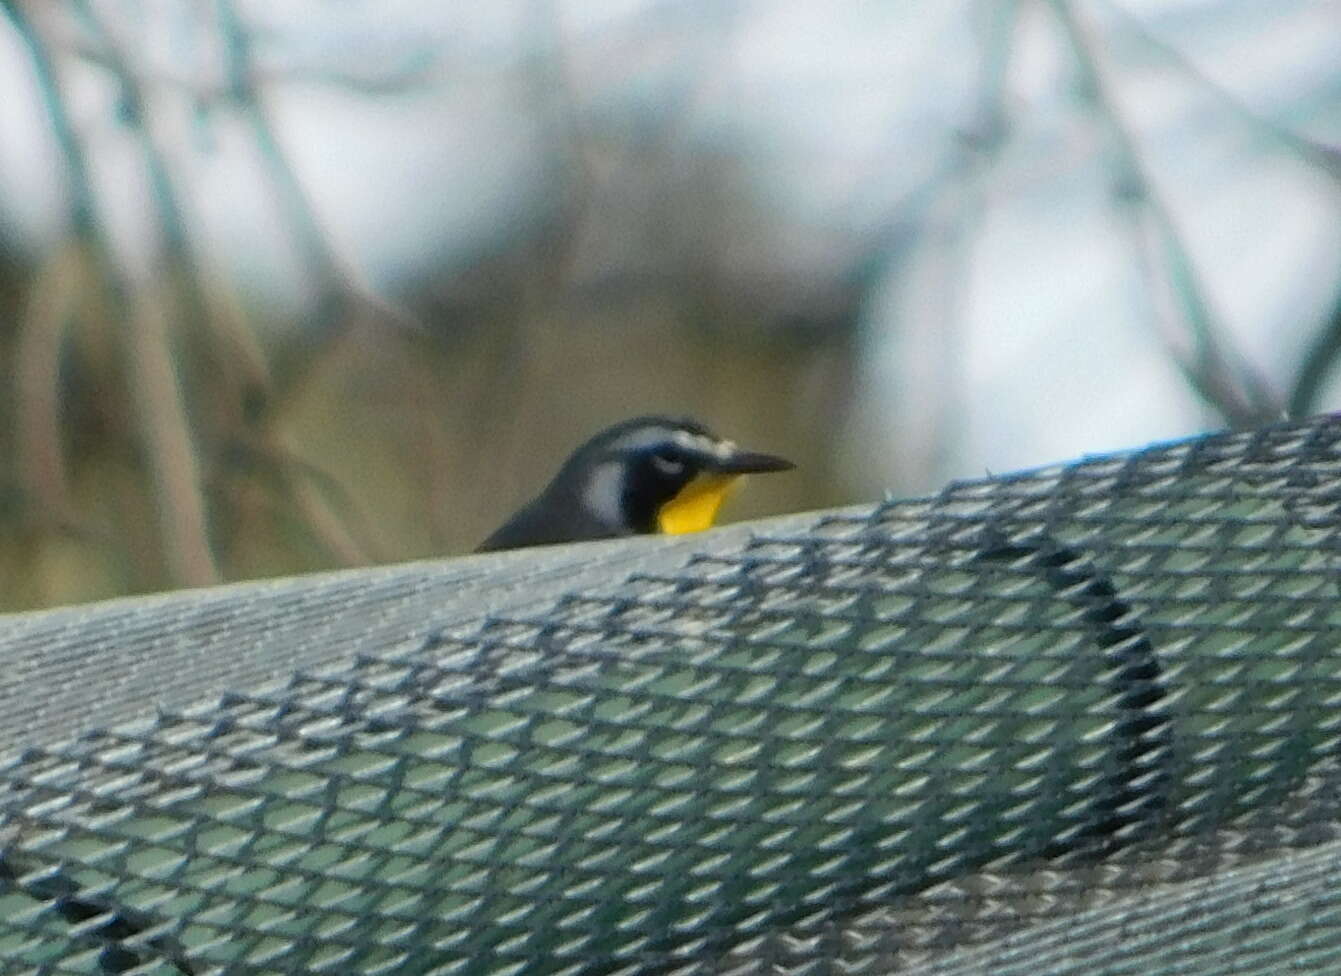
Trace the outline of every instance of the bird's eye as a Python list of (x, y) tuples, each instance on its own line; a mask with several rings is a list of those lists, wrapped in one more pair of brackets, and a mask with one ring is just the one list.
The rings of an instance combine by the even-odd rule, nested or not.
[(677, 476), (683, 472), (685, 466), (683, 462), (664, 453), (657, 452), (651, 455), (651, 460), (654, 467), (661, 473), (668, 476)]

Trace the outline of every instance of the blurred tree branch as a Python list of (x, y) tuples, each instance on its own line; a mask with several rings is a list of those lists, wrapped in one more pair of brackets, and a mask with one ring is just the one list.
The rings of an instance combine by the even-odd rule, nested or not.
[[(266, 108), (264, 94), (253, 71), (249, 35), (231, 0), (215, 0), (214, 9), (226, 57), (226, 102), (240, 113), (249, 127), (283, 211), (284, 221), (307, 269), (314, 275), (319, 293), (326, 299), (314, 317), (326, 329), (330, 321), (345, 326), (354, 316), (365, 315), (419, 333), (425, 329), (410, 311), (377, 295), (355, 264), (341, 256), (327, 233), (321, 228), (312, 204), (284, 150)], [(332, 76), (340, 85), (348, 85), (348, 76), (341, 74)], [(378, 90), (382, 95), (394, 89), (389, 82)], [(298, 364), (290, 363), (282, 373), (286, 375)], [(415, 75), (404, 75), (401, 80), (406, 84)]]
[(1321, 405), (1318, 401), (1324, 383), (1336, 368), (1341, 356), (1341, 291), (1338, 291), (1329, 316), (1316, 333), (1305, 351), (1289, 401), (1290, 416), (1306, 416), (1318, 411)]
[[(177, 584), (202, 585), (219, 579), (208, 535), (208, 520), (193, 435), (172, 346), (174, 328), (183, 320), (206, 320), (209, 311), (200, 286), (201, 275), (173, 176), (150, 131), (145, 92), (118, 49), (116, 40), (87, 0), (72, 0), (72, 8), (104, 49), (106, 63), (119, 88), (119, 102), (125, 127), (135, 133), (158, 211), (156, 225), (158, 234), (144, 268), (129, 277), (130, 307), (127, 318), (132, 387), (139, 410), (143, 444), (158, 500), (164, 552), (171, 577)], [(171, 265), (178, 265), (179, 273), (171, 274)]]
[[(348, 531), (352, 500), (332, 490), (329, 477), (292, 454), (273, 430), (273, 411), (309, 365), (320, 360), (308, 347), (278, 371), (289, 383), (276, 396), (267, 377), (272, 371), (236, 300), (192, 239), (183, 205), (184, 192), (160, 143), (170, 138), (150, 108), (150, 87), (175, 87), (136, 69), (98, 7), (86, 0), (41, 6), (10, 0), (2, 8), (25, 45), (64, 169), (69, 228), (66, 239), (33, 284), (19, 332), (15, 364), (18, 466), (25, 504), (39, 513), (38, 523), (57, 527), (75, 517), (62, 443), (62, 360), (67, 353), (124, 355), (134, 412), (131, 416), (158, 513), (161, 554), (174, 584), (200, 584), (219, 578), (209, 534), (210, 519), (196, 443), (213, 455), (230, 439), (254, 442), (281, 476), (273, 484), (288, 497), (290, 509), (341, 563), (366, 562), (369, 553)], [(250, 38), (229, 0), (216, 0), (213, 21), (228, 54), (226, 86), (213, 96), (247, 120), (291, 233), (323, 299), (316, 321), (346, 327), (356, 317), (420, 329), (410, 314), (375, 295), (352, 263), (342, 259), (321, 227), (267, 115), (250, 58)], [(101, 220), (84, 138), (70, 119), (59, 62), (72, 55), (94, 65), (116, 86), (120, 125), (135, 139), (151, 193), (156, 239), (132, 269), (111, 241)], [(187, 367), (175, 348), (194, 322), (207, 328), (206, 357), (212, 366), (199, 390), (188, 389), (181, 371)], [(373, 77), (333, 72), (327, 80), (361, 91), (391, 92), (422, 76), (426, 61), (421, 56), (398, 72)], [(209, 91), (186, 91), (200, 103), (211, 100)], [(205, 407), (193, 420), (188, 398)], [(111, 345), (79, 344), (104, 335)]]
[(69, 326), (78, 311), (86, 284), (83, 280), (83, 260), (76, 242), (72, 240), (49, 256), (33, 280), (19, 328), (15, 359), (17, 467), (25, 506), (36, 513), (39, 525), (49, 527), (74, 523), (75, 511), (70, 492), (61, 425), (60, 362)]
[(1115, 0), (1102, 0), (1103, 6), (1144, 48), (1160, 57), (1214, 98), (1266, 139), (1274, 141), (1304, 161), (1318, 168), (1341, 185), (1341, 149), (1318, 142), (1255, 111), (1238, 96), (1210, 77), (1178, 48), (1162, 39), (1127, 8)]
[(129, 336), (132, 385), (139, 411), (150, 470), (156, 490), (165, 555), (172, 579), (178, 584), (201, 585), (219, 579), (208, 535), (207, 517), (195, 449), (178, 376), (171, 351), (170, 316), (177, 306), (148, 280), (134, 287)]
[[(885, 239), (872, 249), (880, 263), (880, 280), (899, 280), (899, 290), (915, 297), (899, 304), (900, 353), (899, 402), (900, 479), (902, 484), (923, 484), (941, 479), (949, 469), (961, 436), (965, 380), (964, 313), (976, 244), (989, 206), (990, 178), (1010, 137), (1011, 122), (1008, 105), (1009, 75), (1015, 51), (1020, 5), (1016, 0), (983, 0), (975, 6), (978, 17), (976, 57), (977, 75), (971, 108), (945, 158), (915, 202), (915, 232), (911, 247), (904, 221), (890, 219)], [(858, 440), (869, 443), (881, 435), (878, 430), (862, 431)]]
[[(1178, 49), (1161, 38), (1121, 3), (1104, 0), (1103, 7), (1114, 17), (1143, 45), (1207, 91), (1265, 139), (1272, 141), (1323, 173), (1341, 189), (1341, 148), (1318, 142), (1255, 111), (1238, 96), (1211, 78)], [(1323, 384), (1341, 357), (1341, 292), (1339, 292), (1330, 316), (1314, 335), (1296, 371), (1293, 386), (1287, 399), (1287, 409), (1290, 416), (1305, 416), (1319, 409), (1318, 398)]]
[[(348, 526), (362, 521), (349, 498), (309, 461), (298, 459), (275, 428), (275, 412), (320, 359), (308, 341), (271, 367), (236, 299), (193, 239), (184, 203), (186, 191), (163, 144), (174, 138), (151, 105), (164, 93), (237, 112), (248, 126), (288, 229), (322, 301), (313, 318), (327, 340), (360, 318), (421, 332), (414, 315), (378, 296), (323, 230), (265, 109), (262, 72), (252, 65), (251, 35), (230, 0), (216, 0), (205, 14), (225, 53), (223, 83), (214, 89), (135, 67), (117, 30), (91, 0), (39, 5), (9, 0), (2, 9), (26, 47), (64, 170), (70, 242), (53, 255), (32, 288), (20, 327), (16, 359), (17, 450), (25, 504), (44, 513), (39, 523), (60, 525), (74, 513), (62, 445), (62, 361), (67, 354), (124, 357), (123, 381), (136, 410), (126, 416), (152, 486), (161, 534), (161, 555), (173, 583), (204, 583), (219, 578), (209, 535), (209, 508), (199, 453), (226, 457), (228, 441), (251, 445), (280, 476), (270, 484), (339, 563), (367, 562), (367, 545), (355, 542)], [(77, 58), (96, 67), (114, 84), (121, 126), (135, 141), (148, 183), (157, 238), (131, 268), (108, 235), (101, 218), (85, 137), (70, 120), (60, 62), (61, 58)], [(424, 50), (391, 72), (296, 69), (288, 79), (304, 75), (360, 93), (390, 94), (417, 83), (433, 60)], [(186, 382), (180, 345), (194, 322), (207, 328), (205, 383)]]
[(1070, 0), (1049, 0), (1079, 73), (1083, 94), (1109, 139), (1117, 176), (1116, 197), (1129, 219), (1135, 252), (1150, 294), (1169, 303), (1169, 314), (1157, 315), (1166, 348), (1194, 390), (1232, 426), (1239, 427), (1280, 419), (1285, 405), (1244, 357), (1235, 352), (1226, 329), (1216, 320), (1190, 254), (1177, 228), (1175, 219), (1157, 191), (1100, 68), (1098, 55)]
[(39, 29), (19, 0), (10, 0), (3, 9), (28, 54), (35, 82), (64, 167), (63, 180), (67, 201), (65, 242), (44, 263), (27, 296), (14, 365), (17, 435), (15, 466), (21, 479), (21, 517), (29, 519), (39, 533), (38, 547), (43, 533), (73, 531), (84, 538), (98, 534), (80, 514), (71, 497), (69, 472), (62, 433), (63, 407), (60, 365), (75, 318), (100, 325), (124, 310), (124, 290), (111, 261), (111, 248), (99, 221), (86, 155), (62, 96), (60, 77)]

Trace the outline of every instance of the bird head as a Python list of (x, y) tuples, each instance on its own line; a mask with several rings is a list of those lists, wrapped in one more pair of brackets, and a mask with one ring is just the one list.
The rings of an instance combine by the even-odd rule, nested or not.
[(696, 420), (643, 416), (603, 431), (576, 452), (565, 467), (571, 477), (585, 477), (583, 500), (589, 511), (599, 514), (605, 523), (622, 526), (626, 532), (680, 534), (702, 530), (711, 527), (727, 494), (744, 474), (788, 470), (795, 466), (781, 457), (743, 450), (731, 441), (719, 438)]
[(741, 449), (731, 441), (720, 438), (696, 420), (649, 416), (625, 421), (596, 434), (573, 453), (543, 492), (485, 542), (483, 548), (492, 549), (635, 534), (696, 532), (711, 526), (729, 490), (746, 474), (787, 470), (795, 466), (781, 457)]

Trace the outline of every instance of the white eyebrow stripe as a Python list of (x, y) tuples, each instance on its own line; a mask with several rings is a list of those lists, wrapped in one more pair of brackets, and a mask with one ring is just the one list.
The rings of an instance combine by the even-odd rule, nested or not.
[(610, 444), (613, 451), (635, 451), (661, 444), (674, 445), (692, 454), (723, 459), (733, 456), (738, 448), (732, 441), (721, 440), (679, 429), (664, 427), (649, 427), (628, 433)]
[(675, 443), (691, 452), (722, 458), (730, 457), (735, 451), (735, 445), (729, 441), (719, 441), (710, 437), (690, 433), (686, 431), (675, 431), (672, 438)]
[(631, 432), (616, 440), (610, 447), (615, 450), (635, 450), (673, 441), (680, 432), (664, 427), (651, 427)]

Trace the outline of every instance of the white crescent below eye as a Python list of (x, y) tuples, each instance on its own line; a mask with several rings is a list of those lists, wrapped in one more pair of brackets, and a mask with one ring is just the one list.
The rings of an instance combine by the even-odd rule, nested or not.
[(652, 460), (653, 464), (661, 473), (672, 476), (678, 475), (683, 472), (685, 466), (683, 462), (658, 454), (652, 454)]

